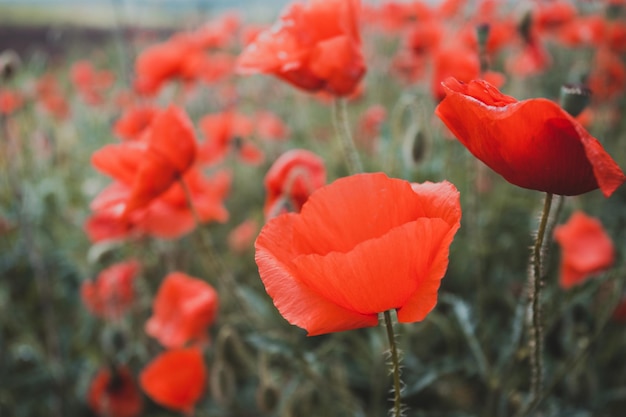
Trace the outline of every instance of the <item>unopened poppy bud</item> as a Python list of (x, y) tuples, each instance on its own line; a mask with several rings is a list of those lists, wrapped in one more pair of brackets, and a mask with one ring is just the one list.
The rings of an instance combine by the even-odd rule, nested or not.
[(578, 116), (583, 111), (590, 101), (591, 95), (591, 90), (583, 85), (579, 84), (566, 84), (561, 87), (560, 98), (560, 106), (573, 117)]
[(15, 74), (21, 65), (21, 60), (15, 51), (11, 50), (6, 50), (0, 54), (0, 79), (4, 81), (10, 80)]
[(277, 386), (272, 383), (262, 383), (258, 388), (256, 393), (256, 397), (257, 405), (261, 411), (266, 413), (270, 413), (274, 411), (280, 400), (280, 392)]
[(235, 397), (235, 374), (230, 365), (223, 361), (221, 362), (217, 362), (214, 366), (211, 373), (211, 380), (210, 389), (212, 397), (221, 405), (224, 406), (230, 405)]
[(607, 5), (606, 12), (606, 16), (608, 20), (615, 20), (619, 18), (625, 8), (623, 3), (622, 3), (618, 1), (612, 1)]
[(531, 35), (531, 30), (533, 22), (532, 14), (529, 10), (529, 12), (525, 13), (517, 28), (518, 31), (526, 43), (531, 43), (532, 36)]
[(477, 24), (476, 30), (477, 38), (479, 46), (483, 51), (486, 46), (490, 31), (490, 25), (487, 23), (483, 23), (478, 25)]

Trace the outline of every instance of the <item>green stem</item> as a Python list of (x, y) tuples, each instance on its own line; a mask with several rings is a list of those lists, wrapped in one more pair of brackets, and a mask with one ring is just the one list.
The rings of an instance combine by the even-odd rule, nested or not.
[(394, 405), (392, 410), (394, 417), (400, 417), (402, 412), (401, 399), (400, 363), (397, 346), (396, 345), (395, 336), (390, 311), (388, 310), (384, 312), (384, 318), (390, 351), (390, 355), (394, 386)]
[(529, 296), (529, 302), (531, 310), (530, 325), (530, 337), (529, 341), (531, 373), (530, 400), (525, 410), (526, 413), (531, 411), (537, 404), (541, 396), (541, 392), (543, 384), (543, 358), (542, 354), (543, 334), (541, 300), (541, 292), (543, 284), (542, 278), (543, 274), (542, 268), (543, 246), (553, 195), (550, 193), (546, 193), (543, 209), (537, 234), (533, 248), (533, 252), (531, 262), (531, 266)]
[(363, 167), (357, 150), (353, 140), (348, 122), (347, 112), (347, 108), (345, 99), (338, 98), (333, 101), (333, 119), (344, 157), (350, 175), (363, 172)]
[[(201, 245), (203, 246), (203, 256), (207, 263), (209, 274), (214, 276), (219, 285), (218, 292), (225, 288), (232, 296), (233, 300), (237, 307), (240, 313), (247, 317), (250, 322), (254, 322), (256, 318), (249, 314), (244, 301), (240, 299), (236, 284), (232, 276), (226, 274), (227, 269), (218, 256), (214, 242), (210, 235), (203, 233), (202, 229), (199, 232)], [(191, 192), (183, 178), (181, 177), (179, 182), (184, 192), (188, 206), (199, 229), (202, 225), (200, 217), (194, 205)]]

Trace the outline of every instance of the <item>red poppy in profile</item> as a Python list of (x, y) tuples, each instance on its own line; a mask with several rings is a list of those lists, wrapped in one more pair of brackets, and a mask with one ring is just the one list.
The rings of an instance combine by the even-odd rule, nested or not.
[(176, 239), (193, 230), (197, 225), (197, 220), (203, 223), (211, 221), (224, 222), (228, 220), (229, 214), (224, 205), (224, 200), (230, 190), (231, 174), (225, 171), (218, 171), (208, 178), (195, 167), (186, 172), (183, 179), (198, 218), (196, 218), (189, 205), (188, 195), (180, 183), (175, 183), (164, 193), (150, 202), (146, 207), (134, 211), (127, 216), (122, 215), (126, 203), (132, 191), (130, 187), (117, 181), (105, 188), (90, 204), (94, 213), (85, 224), (85, 229), (91, 241), (96, 242), (104, 240), (137, 237), (146, 235), (166, 239)]
[(360, 144), (366, 149), (371, 152), (375, 151), (376, 141), (380, 134), (380, 130), (387, 117), (387, 111), (382, 105), (376, 104), (367, 108), (361, 116), (359, 120), (359, 134), (356, 138), (359, 144)]
[(127, 215), (133, 211), (145, 207), (153, 200), (163, 193), (182, 177), (195, 161), (196, 153), (195, 135), (191, 121), (182, 109), (170, 105), (168, 109), (155, 116), (150, 126), (150, 130), (145, 141), (139, 143), (135, 142), (124, 143), (117, 145), (108, 145), (96, 152), (92, 157), (92, 164), (98, 169), (132, 188), (123, 208), (122, 214)]
[(461, 212), (458, 190), (449, 182), (413, 184), (378, 173), (355, 175), (339, 179), (312, 194), (300, 213), (287, 213), (274, 218), (265, 225), (256, 241), (256, 260), (263, 283), (278, 310), (290, 323), (306, 329), (310, 336), (371, 326), (378, 324), (378, 313), (396, 308), (399, 322), (415, 322), (423, 319), (435, 306), (440, 282), (447, 269), (449, 247), (460, 224)]
[(299, 149), (286, 151), (276, 160), (265, 176), (264, 183), (266, 191), (266, 198), (264, 208), (264, 213), (267, 219), (274, 217), (286, 211), (299, 211), (312, 192), (326, 184), (326, 169), (323, 159), (310, 151)]
[(270, 111), (261, 111), (256, 113), (255, 118), (255, 127), (257, 135), (262, 139), (267, 140), (272, 140), (276, 141), (285, 140), (289, 134), (289, 129), (279, 117)]
[(440, 48), (435, 54), (433, 72), (431, 80), (431, 93), (437, 101), (441, 100), (445, 97), (446, 93), (442, 83), (446, 78), (453, 77), (463, 82), (468, 82), (479, 77), (499, 85), (504, 84), (504, 75), (494, 72), (487, 72), (481, 76), (480, 62), (479, 57), (477, 52), (459, 44), (455, 45), (450, 45), (444, 48)]
[(120, 118), (114, 123), (113, 130), (114, 134), (124, 140), (139, 140), (146, 131), (159, 111), (157, 107), (147, 104), (149, 105), (131, 106), (126, 108)]
[(600, 188), (605, 196), (610, 196), (626, 179), (620, 168), (604, 149), (598, 140), (593, 137), (572, 117), (557, 104), (549, 100), (541, 98), (519, 101), (512, 97), (504, 95), (493, 86), (483, 80), (475, 80), (466, 84), (450, 77), (443, 84), (447, 96), (438, 106), (435, 112), (462, 144), (474, 155), (512, 184), (525, 188), (563, 195), (578, 195)]
[(99, 416), (106, 417), (137, 417), (143, 412), (143, 399), (136, 385), (133, 377), (129, 369), (123, 366), (112, 368), (102, 368), (95, 376), (90, 385), (87, 396), (88, 403), (93, 412)]
[(337, 96), (347, 96), (353, 93), (366, 71), (364, 60), (361, 51), (361, 42), (358, 26), (360, 6), (359, 0), (310, 0), (308, 4), (294, 3), (289, 6), (274, 26), (258, 35), (254, 41), (244, 49), (238, 59), (236, 70), (242, 74), (265, 73), (274, 75), (306, 91), (314, 92), (322, 90)]
[(230, 232), (228, 236), (228, 245), (231, 251), (238, 253), (243, 253), (251, 247), (257, 235), (259, 227), (258, 223), (255, 220), (249, 219), (241, 223)]
[(134, 281), (136, 277), (140, 267), (139, 263), (134, 260), (114, 264), (102, 271), (94, 281), (84, 281), (81, 286), (81, 298), (86, 308), (93, 314), (104, 319), (120, 319), (132, 305), (135, 299)]
[(12, 90), (2, 90), (0, 93), (0, 115), (8, 115), (12, 113), (22, 106), (24, 100), (22, 95), (16, 91)]
[(180, 272), (173, 272), (166, 276), (159, 289), (153, 302), (153, 314), (146, 323), (145, 328), (147, 334), (157, 339), (164, 347), (171, 348), (183, 347), (189, 342), (208, 342), (208, 328), (215, 320), (218, 308), (218, 295), (214, 288), (205, 281), (192, 277)]
[(583, 283), (591, 276), (604, 271), (611, 267), (614, 263), (615, 253), (612, 240), (606, 232), (599, 220), (589, 216), (582, 212), (578, 211), (571, 216), (567, 223), (556, 227), (554, 231), (554, 237), (561, 248), (561, 269), (559, 282), (562, 288), (567, 289)]
[(198, 158), (202, 163), (213, 164), (222, 161), (231, 150), (236, 152), (237, 156), (249, 164), (258, 164), (262, 162), (264, 158), (264, 154), (249, 140), (249, 136), (252, 134), (254, 127), (253, 121), (246, 116), (233, 111), (228, 111), (220, 113), (205, 115), (199, 122), (201, 130), (206, 140), (200, 145)]
[(44, 75), (38, 80), (37, 80), (35, 88), (38, 102), (46, 111), (58, 119), (65, 119), (69, 116), (70, 110), (66, 99), (60, 88), (56, 77), (53, 74), (49, 73)]
[(84, 102), (91, 105), (97, 105), (102, 103), (105, 97), (103, 97), (105, 90), (111, 87), (115, 80), (113, 73), (105, 70), (99, 71), (94, 68), (92, 63), (86, 60), (81, 60), (74, 63), (70, 70), (70, 76), (74, 85)]
[(142, 371), (139, 378), (141, 388), (153, 401), (165, 407), (191, 415), (197, 402), (202, 396), (206, 386), (207, 372), (201, 350), (195, 346), (190, 348), (169, 350), (164, 352), (152, 360)]

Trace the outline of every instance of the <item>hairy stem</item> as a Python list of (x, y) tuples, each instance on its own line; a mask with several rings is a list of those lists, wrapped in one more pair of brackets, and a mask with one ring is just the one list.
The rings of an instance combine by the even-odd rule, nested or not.
[(543, 357), (542, 353), (543, 335), (541, 299), (543, 268), (542, 262), (543, 252), (543, 244), (553, 197), (552, 193), (546, 193), (539, 226), (535, 240), (531, 261), (531, 269), (529, 279), (530, 329), (529, 347), (530, 351), (531, 379), (530, 394), (530, 399), (526, 408), (525, 412), (530, 412), (537, 404), (541, 396), (541, 392), (543, 384)]
[(387, 336), (389, 344), (391, 365), (392, 375), (393, 373), (394, 393), (394, 405), (392, 411), (392, 417), (400, 417), (402, 413), (401, 398), (400, 361), (396, 344), (394, 331), (390, 311), (388, 310), (384, 312), (384, 318)]
[(350, 175), (363, 172), (363, 167), (357, 150), (353, 140), (348, 122), (346, 100), (338, 98), (333, 101), (333, 120), (341, 146), (348, 169)]

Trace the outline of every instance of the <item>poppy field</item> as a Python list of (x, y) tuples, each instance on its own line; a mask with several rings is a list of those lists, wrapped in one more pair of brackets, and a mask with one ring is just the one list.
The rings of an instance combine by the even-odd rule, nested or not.
[(271, 21), (257, 21), (238, 10), (213, 15), (201, 24), (167, 31), (125, 31), (97, 44), (49, 55), (0, 52), (0, 416), (160, 416), (303, 417), (621, 416), (626, 405), (626, 186), (626, 4), (623, 0), (423, 1), (293, 0)]

